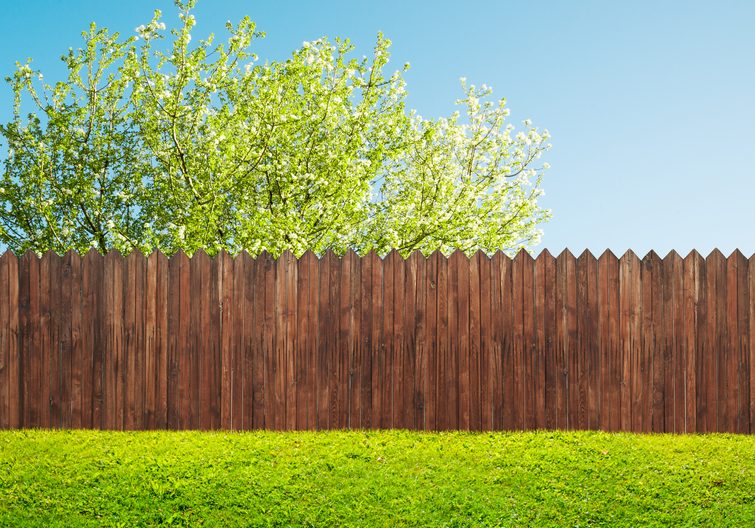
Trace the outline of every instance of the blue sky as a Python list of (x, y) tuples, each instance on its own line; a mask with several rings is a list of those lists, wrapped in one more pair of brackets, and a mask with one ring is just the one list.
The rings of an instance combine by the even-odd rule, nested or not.
[[(249, 15), (268, 36), (256, 48), (261, 59), (283, 59), (303, 42), (323, 35), (348, 37), (358, 46), (357, 53), (369, 53), (378, 30), (393, 40), (392, 61), (396, 68), (408, 60), (413, 66), (407, 77), (410, 105), (426, 117), (449, 115), (460, 93), (458, 77), (493, 86), (496, 96), (506, 96), (516, 122), (528, 117), (551, 132), (554, 147), (544, 160), (552, 165), (544, 183), (543, 204), (554, 211), (554, 219), (544, 226), (543, 247), (556, 254), (567, 247), (577, 254), (586, 248), (597, 254), (608, 248), (618, 254), (630, 248), (642, 255), (652, 248), (663, 256), (672, 248), (683, 254), (694, 248), (706, 254), (716, 246), (728, 255), (736, 247), (749, 256), (755, 252), (755, 131), (755, 2), (722, 0), (717, 2), (675, 1), (600, 2), (596, 1), (392, 1), (299, 1), (201, 0), (195, 12), (198, 22), (194, 36), (224, 32), (224, 22)], [(11, 74), (15, 61), (31, 57), (49, 82), (58, 80), (64, 72), (58, 56), (81, 42), (80, 33), (92, 21), (127, 35), (150, 20), (154, 8), (161, 8), (168, 25), (178, 22), (172, 1), (0, 0), (0, 75)], [(8, 120), (12, 100), (9, 88), (3, 86), (0, 90), (0, 120)]]

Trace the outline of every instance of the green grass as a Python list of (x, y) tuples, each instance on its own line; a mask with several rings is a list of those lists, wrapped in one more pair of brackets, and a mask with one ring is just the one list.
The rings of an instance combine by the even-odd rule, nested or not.
[(472, 433), (354, 432), (282, 433), (119, 432), (22, 430), (0, 432), (0, 526), (151, 526), (155, 525), (218, 526), (755, 526), (755, 437), (731, 435), (641, 435), (586, 432)]

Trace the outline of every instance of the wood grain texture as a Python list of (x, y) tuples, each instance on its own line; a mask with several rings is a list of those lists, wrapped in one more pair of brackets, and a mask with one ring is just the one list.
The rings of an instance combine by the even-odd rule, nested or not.
[(608, 250), (598, 258), (586, 251), (577, 258), (567, 250), (555, 257), (545, 250), (536, 259), (523, 250), (512, 258), (504, 254), (398, 254), (304, 254), (210, 255), (201, 250), (192, 255), (90, 253), (0, 255), (0, 429), (29, 427), (127, 429), (275, 430), (399, 428), (429, 430), (596, 429), (612, 431), (752, 433), (755, 416), (755, 261), (736, 251), (726, 257), (717, 249), (704, 258), (695, 251), (683, 258), (673, 251), (662, 258), (652, 251), (641, 259), (630, 251), (618, 258)]

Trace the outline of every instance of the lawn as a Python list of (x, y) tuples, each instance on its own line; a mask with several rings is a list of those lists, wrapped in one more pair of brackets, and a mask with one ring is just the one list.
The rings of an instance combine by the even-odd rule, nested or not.
[(0, 431), (0, 526), (137, 526), (170, 525), (199, 526), (755, 526), (755, 437), (731, 435), (642, 435), (587, 432), (465, 433), (416, 433), (407, 431), (254, 433), (45, 431), (42, 430)]

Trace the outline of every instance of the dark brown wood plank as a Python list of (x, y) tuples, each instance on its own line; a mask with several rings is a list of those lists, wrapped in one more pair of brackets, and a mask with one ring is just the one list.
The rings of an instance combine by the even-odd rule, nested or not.
[(234, 262), (230, 254), (222, 249), (215, 258), (218, 262), (219, 269), (218, 273), (220, 310), (219, 330), (220, 354), (220, 385), (219, 389), (220, 403), (220, 428), (227, 430), (233, 429), (233, 383), (234, 353), (233, 341), (234, 319), (236, 308), (234, 301), (233, 276), (233, 266)]
[(157, 338), (157, 301), (158, 297), (157, 290), (157, 274), (158, 256), (157, 252), (153, 252), (146, 257), (146, 266), (144, 280), (144, 370), (144, 428), (149, 430), (157, 428), (157, 409), (159, 376), (157, 350), (158, 346)]
[(622, 391), (625, 385), (623, 374), (623, 359), (619, 333), (620, 313), (620, 265), (619, 260), (613, 253), (609, 253), (607, 286), (608, 290), (607, 301), (609, 305), (609, 315), (608, 332), (611, 337), (608, 344), (611, 358), (609, 373), (609, 382), (610, 386), (609, 393), (611, 411), (609, 416), (608, 427), (609, 431), (621, 431), (622, 397)]
[(598, 429), (601, 422), (601, 410), (602, 404), (599, 383), (599, 375), (603, 363), (598, 344), (599, 325), (598, 296), (597, 287), (598, 283), (597, 262), (596, 258), (588, 250), (586, 258), (588, 283), (587, 288), (587, 308), (586, 313), (587, 317), (586, 324), (587, 334), (585, 338), (585, 371), (587, 375), (587, 428), (592, 429)]
[(580, 404), (579, 349), (580, 345), (578, 319), (578, 290), (577, 259), (572, 253), (567, 251), (565, 258), (564, 267), (566, 278), (566, 323), (567, 343), (565, 353), (566, 357), (565, 362), (567, 366), (567, 381), (566, 386), (568, 398), (567, 409), (568, 416), (566, 425), (570, 429), (578, 429), (580, 422)]
[(357, 372), (359, 391), (359, 416), (358, 427), (362, 429), (370, 429), (372, 425), (372, 358), (371, 354), (372, 346), (372, 325), (373, 307), (371, 303), (372, 291), (373, 259), (367, 255), (360, 259), (359, 303), (358, 314), (360, 330), (357, 344), (359, 368)]
[(110, 318), (107, 336), (110, 350), (108, 361), (108, 372), (107, 385), (110, 392), (109, 411), (108, 417), (109, 421), (107, 428), (120, 430), (124, 429), (125, 413), (125, 382), (126, 366), (124, 326), (124, 298), (127, 293), (124, 289), (124, 280), (126, 276), (125, 259), (116, 251), (110, 251), (107, 256), (111, 270), (112, 292), (108, 309)]
[(556, 279), (556, 259), (546, 248), (538, 257), (539, 273), (535, 280), (541, 285), (539, 289), (542, 295), (542, 302), (537, 320), (538, 330), (538, 345), (541, 349), (542, 366), (540, 370), (540, 381), (541, 385), (539, 392), (542, 396), (542, 414), (540, 428), (553, 429), (557, 427), (558, 398), (557, 394), (559, 381), (558, 364), (556, 358)]
[(437, 259), (437, 346), (436, 392), (437, 396), (436, 403), (436, 426), (439, 431), (451, 429), (451, 417), (452, 409), (455, 409), (455, 401), (450, 400), (453, 394), (455, 398), (455, 384), (449, 384), (447, 372), (449, 367), (448, 363), (451, 352), (450, 336), (451, 328), (450, 313), (452, 309), (451, 303), (449, 279), (449, 259), (440, 253)]
[(610, 303), (609, 299), (610, 293), (608, 283), (608, 268), (610, 264), (611, 254), (607, 249), (598, 259), (597, 284), (596, 289), (598, 298), (597, 303), (598, 318), (596, 323), (597, 333), (597, 347), (600, 360), (599, 368), (596, 369), (598, 398), (600, 402), (600, 412), (599, 421), (594, 425), (593, 429), (609, 430), (609, 423), (613, 410), (611, 406), (611, 379), (610, 375), (612, 366), (611, 341), (611, 335), (608, 328), (610, 319)]
[(384, 427), (381, 421), (382, 409), (385, 360), (385, 344), (383, 335), (384, 321), (383, 286), (383, 261), (374, 251), (370, 251), (365, 258), (370, 261), (371, 277), (371, 292), (370, 305), (372, 312), (370, 318), (370, 392), (371, 396), (370, 415), (370, 429), (378, 429)]
[(642, 343), (638, 363), (638, 371), (634, 374), (638, 377), (639, 389), (636, 395), (636, 417), (639, 421), (638, 427), (640, 432), (650, 432), (652, 428), (653, 376), (652, 365), (655, 333), (653, 325), (653, 267), (654, 261), (650, 253), (642, 259), (641, 276), (641, 321)]
[(567, 319), (567, 289), (568, 284), (567, 263), (570, 258), (569, 251), (565, 250), (556, 258), (555, 301), (555, 352), (556, 374), (556, 393), (555, 398), (556, 418), (555, 427), (559, 429), (569, 429), (569, 392), (568, 388), (569, 374), (569, 337)]
[(505, 335), (503, 321), (503, 310), (502, 269), (501, 259), (509, 259), (500, 251), (496, 251), (491, 257), (491, 277), (490, 284), (491, 294), (490, 363), (491, 377), (493, 430), (504, 430), (503, 420), (504, 408), (504, 381), (503, 358)]
[(85, 354), (88, 359), (87, 368), (88, 375), (84, 377), (83, 390), (85, 408), (89, 411), (84, 418), (83, 426), (98, 429), (104, 428), (103, 416), (104, 408), (104, 373), (103, 362), (104, 352), (106, 312), (105, 301), (107, 287), (104, 282), (105, 260), (101, 254), (92, 248), (87, 254), (84, 260), (83, 285), (84, 295), (84, 310), (86, 327), (84, 331), (84, 348)]
[(222, 331), (223, 327), (222, 313), (223, 307), (223, 258), (220, 253), (210, 260), (210, 272), (209, 276), (210, 292), (209, 321), (209, 350), (209, 365), (206, 361), (209, 380), (209, 429), (214, 430), (221, 428), (222, 396), (222, 382), (224, 358), (224, 351)]
[(333, 345), (332, 341), (330, 309), (330, 260), (336, 257), (330, 252), (321, 256), (318, 263), (319, 284), (318, 289), (318, 337), (316, 363), (316, 390), (317, 394), (316, 417), (316, 430), (330, 429), (329, 401), (329, 360)]
[(311, 349), (314, 337), (310, 333), (310, 327), (312, 315), (312, 305), (310, 299), (313, 282), (309, 269), (309, 260), (315, 257), (311, 251), (307, 251), (302, 257), (294, 262), (296, 268), (296, 311), (295, 315), (296, 333), (296, 345), (294, 351), (295, 387), (295, 430), (306, 430), (308, 426), (310, 389), (308, 372), (309, 368)]
[(307, 309), (308, 318), (307, 327), (308, 350), (307, 355), (307, 420), (306, 429), (311, 430), (317, 429), (317, 417), (318, 399), (317, 361), (319, 348), (319, 292), (320, 288), (319, 261), (317, 256), (312, 252), (308, 252), (301, 258), (305, 259), (309, 280), (308, 293), (309, 305)]
[(218, 259), (203, 255), (204, 260), (202, 274), (205, 303), (201, 314), (200, 355), (199, 359), (200, 399), (200, 429), (205, 430), (217, 429), (219, 422), (220, 403), (218, 399), (219, 391), (219, 368), (221, 364), (220, 347), (218, 341), (219, 333), (220, 297)]
[(595, 368), (599, 360), (595, 353), (595, 340), (597, 328), (595, 323), (597, 318), (596, 307), (596, 283), (597, 267), (595, 258), (589, 251), (585, 251), (578, 259), (578, 277), (584, 277), (583, 294), (579, 301), (580, 329), (579, 383), (580, 387), (580, 429), (594, 429), (599, 412), (599, 403), (595, 389), (596, 385)]
[(71, 350), (70, 363), (70, 420), (67, 427), (81, 430), (83, 417), (82, 407), (83, 403), (82, 396), (82, 387), (84, 361), (81, 336), (82, 330), (82, 296), (81, 271), (82, 257), (72, 251), (68, 251), (65, 256), (66, 264), (70, 271), (70, 283), (68, 287), (70, 322), (70, 346)]
[(43, 416), (44, 408), (48, 406), (48, 400), (44, 400), (43, 383), (49, 387), (49, 382), (43, 379), (43, 357), (46, 352), (42, 347), (42, 334), (41, 318), (43, 314), (42, 295), (42, 278), (41, 259), (31, 252), (27, 252), (23, 257), (28, 260), (29, 307), (24, 333), (29, 342), (27, 356), (29, 367), (28, 385), (25, 389), (25, 401), (29, 411), (28, 417), (25, 421), (25, 427), (38, 427), (47, 426), (43, 422)]
[(458, 250), (450, 255), (448, 279), (449, 283), (449, 339), (451, 348), (446, 372), (447, 382), (452, 388), (452, 397), (450, 401), (451, 420), (450, 429), (469, 430), (468, 400), (469, 396), (469, 366), (468, 362), (469, 348), (469, 309), (468, 286), (468, 260), (464, 253)]
[(737, 384), (736, 415), (736, 433), (747, 434), (750, 430), (750, 419), (749, 396), (751, 381), (749, 377), (749, 344), (751, 328), (749, 324), (749, 310), (753, 299), (750, 296), (748, 280), (749, 270), (749, 260), (737, 249), (735, 256), (737, 263), (737, 335), (734, 342), (736, 357), (735, 363)]
[(611, 291), (609, 283), (609, 269), (615, 258), (611, 252), (607, 250), (598, 258), (597, 290), (598, 300), (597, 304), (598, 310), (598, 320), (597, 324), (598, 338), (598, 354), (600, 358), (600, 365), (597, 370), (598, 386), (598, 393), (600, 401), (600, 419), (595, 428), (603, 430), (611, 430), (611, 418), (616, 412), (612, 398), (616, 380), (612, 379), (614, 364), (612, 341), (613, 336), (609, 328), (611, 317)]
[(133, 251), (125, 258), (125, 269), (123, 287), (123, 302), (124, 360), (125, 374), (123, 382), (124, 388), (124, 401), (125, 411), (123, 427), (127, 430), (134, 430), (138, 428), (138, 413), (136, 400), (140, 382), (137, 371), (138, 354), (137, 333), (136, 329), (137, 323), (137, 292), (139, 288), (137, 277), (137, 251)]
[(471, 426), (470, 405), (472, 387), (471, 386), (471, 372), (470, 357), (471, 353), (470, 336), (471, 332), (470, 325), (470, 260), (462, 251), (456, 251), (450, 258), (456, 261), (456, 270), (458, 278), (456, 282), (456, 316), (457, 330), (455, 338), (457, 345), (455, 357), (457, 364), (456, 370), (458, 374), (458, 412), (459, 420), (458, 427), (462, 430), (469, 430)]
[(381, 374), (380, 378), (382, 382), (380, 390), (382, 394), (380, 406), (381, 415), (380, 424), (381, 429), (394, 428), (393, 415), (393, 399), (395, 370), (394, 365), (396, 356), (394, 327), (395, 295), (394, 270), (396, 259), (400, 260), (400, 256), (395, 251), (383, 257), (383, 316), (382, 337), (384, 345), (380, 360)]
[(156, 345), (156, 364), (157, 378), (156, 389), (157, 393), (156, 402), (156, 428), (163, 429), (168, 429), (168, 392), (170, 375), (169, 364), (169, 321), (168, 317), (169, 303), (169, 263), (167, 257), (162, 252), (157, 252), (156, 265), (157, 278), (156, 283), (156, 323), (157, 329), (155, 337)]
[(266, 371), (267, 365), (265, 345), (266, 343), (264, 323), (265, 317), (265, 265), (269, 265), (269, 257), (265, 254), (252, 258), (243, 251), (245, 282), (245, 300), (244, 323), (243, 352), (243, 421), (245, 430), (260, 429), (266, 427), (268, 401)]
[(262, 353), (262, 307), (265, 301), (265, 291), (262, 273), (258, 273), (258, 260), (252, 258), (246, 251), (242, 251), (236, 258), (236, 278), (242, 293), (241, 300), (243, 307), (243, 327), (239, 342), (238, 355), (239, 380), (241, 383), (242, 405), (239, 411), (241, 415), (241, 429), (248, 431), (265, 422), (264, 363)]
[(702, 432), (716, 432), (718, 415), (718, 390), (717, 377), (719, 346), (717, 316), (717, 303), (719, 292), (718, 286), (723, 282), (718, 278), (724, 257), (718, 250), (714, 250), (706, 259), (705, 296), (704, 343), (698, 363), (701, 377), (700, 409), (701, 415), (698, 419), (702, 424)]
[(668, 345), (670, 359), (667, 363), (665, 371), (666, 375), (667, 396), (666, 409), (666, 431), (683, 434), (684, 429), (684, 327), (682, 323), (684, 302), (683, 280), (684, 276), (682, 258), (673, 250), (664, 259), (663, 265), (665, 281), (664, 292), (664, 312), (666, 316), (666, 329), (665, 340)]
[(468, 275), (469, 329), (468, 353), (469, 377), (468, 411), (469, 415), (469, 428), (474, 431), (478, 431), (482, 429), (481, 419), (481, 389), (480, 366), (480, 270), (478, 256), (479, 252), (469, 257)]
[(11, 380), (12, 376), (10, 368), (11, 356), (12, 354), (8, 332), (11, 305), (9, 301), (8, 270), (8, 266), (7, 262), (12, 255), (10, 251), (6, 250), (0, 258), (0, 429), (6, 429), (10, 427), (11, 399)]
[(272, 422), (272, 430), (284, 430), (286, 414), (285, 410), (286, 386), (285, 341), (285, 328), (286, 293), (285, 260), (281, 257), (273, 261), (274, 275), (274, 282), (273, 297), (270, 302), (272, 310), (272, 327), (273, 335), (270, 362), (270, 377), (273, 407), (271, 408), (273, 417)]
[[(280, 418), (277, 413), (281, 410), (281, 402), (279, 396), (276, 392), (276, 377), (278, 370), (275, 342), (276, 320), (276, 274), (275, 263), (271, 254), (264, 252), (257, 257), (256, 276), (260, 281), (255, 288), (255, 309), (261, 329), (261, 342), (258, 352), (259, 360), (254, 360), (254, 368), (258, 370), (258, 366), (262, 367), (262, 375), (255, 381), (255, 394), (264, 394), (263, 408), (264, 412), (264, 419), (259, 422), (257, 409), (255, 408), (254, 428), (264, 428), (272, 431), (278, 427)], [(264, 291), (264, 298), (256, 294)]]
[(633, 405), (633, 387), (636, 380), (634, 369), (638, 343), (636, 329), (639, 311), (639, 304), (634, 293), (638, 283), (639, 265), (638, 259), (633, 252), (627, 251), (619, 260), (619, 295), (620, 299), (619, 334), (621, 346), (621, 419), (620, 426), (622, 431), (634, 431), (633, 417), (632, 413)]
[(168, 371), (166, 404), (167, 428), (172, 430), (179, 429), (180, 423), (180, 407), (181, 403), (180, 382), (180, 345), (179, 341), (180, 321), (181, 268), (183, 261), (179, 259), (178, 254), (173, 254), (168, 261), (168, 272), (167, 276), (168, 284), (167, 310), (168, 338)]
[(698, 286), (699, 269), (702, 259), (697, 251), (692, 251), (684, 258), (682, 286), (683, 293), (682, 318), (683, 333), (682, 335), (684, 371), (682, 376), (684, 385), (683, 402), (684, 424), (681, 432), (688, 433), (693, 433), (697, 431), (696, 412), (696, 396), (697, 392), (696, 385), (696, 350), (697, 346), (696, 317), (699, 284)]
[(415, 325), (414, 344), (414, 383), (413, 387), (414, 395), (414, 407), (415, 411), (413, 429), (418, 430), (426, 430), (427, 418), (426, 414), (429, 390), (428, 385), (428, 349), (426, 341), (427, 336), (426, 331), (428, 322), (427, 303), (427, 298), (430, 294), (427, 279), (427, 260), (421, 252), (417, 251), (412, 255), (416, 265)]
[(397, 291), (401, 291), (401, 307), (403, 311), (400, 322), (402, 330), (400, 345), (400, 367), (401, 375), (400, 390), (401, 396), (399, 413), (399, 427), (406, 429), (413, 429), (416, 422), (417, 404), (415, 389), (416, 341), (417, 306), (416, 301), (417, 277), (417, 257), (422, 258), (420, 253), (416, 252), (408, 256), (407, 260), (399, 263), (401, 272), (398, 278)]
[(135, 318), (136, 374), (138, 381), (135, 403), (138, 429), (145, 429), (145, 410), (144, 406), (145, 394), (145, 381), (147, 376), (145, 350), (146, 301), (145, 297), (146, 293), (146, 273), (147, 259), (141, 252), (137, 250), (136, 266)]
[(285, 430), (296, 430), (297, 404), (297, 384), (295, 354), (298, 346), (296, 329), (297, 313), (297, 262), (295, 256), (287, 249), (280, 258), (284, 260), (284, 276), (286, 296), (285, 301), (285, 326), (284, 330), (285, 334), (284, 351), (285, 381)]
[(478, 261), (480, 302), (480, 359), (479, 363), (480, 385), (481, 430), (490, 431), (495, 429), (493, 416), (494, 402), (494, 382), (493, 377), (496, 373), (491, 334), (492, 330), (492, 286), (491, 282), (492, 266), (492, 261), (484, 252), (480, 251), (475, 255)]
[(240, 431), (251, 429), (252, 415), (251, 371), (247, 371), (247, 355), (251, 356), (250, 341), (247, 336), (251, 330), (252, 311), (255, 303), (247, 300), (247, 292), (252, 293), (251, 287), (247, 284), (252, 280), (249, 270), (251, 259), (246, 251), (241, 251), (233, 261), (233, 322), (234, 326), (233, 335), (233, 404), (233, 428)]
[(154, 337), (155, 343), (155, 369), (156, 373), (155, 392), (155, 424), (158, 429), (168, 429), (168, 380), (170, 376), (168, 357), (168, 341), (169, 337), (168, 316), (168, 276), (169, 268), (168, 259), (163, 253), (152, 253), (155, 258), (155, 333)]
[(698, 272), (697, 336), (696, 363), (696, 385), (697, 389), (696, 408), (697, 431), (702, 433), (715, 431), (715, 405), (708, 406), (715, 402), (710, 394), (710, 374), (714, 372), (710, 365), (716, 366), (711, 344), (712, 332), (711, 317), (715, 320), (715, 298), (710, 299), (715, 293), (715, 267), (708, 260), (701, 257)]
[[(749, 306), (749, 315), (748, 324), (750, 331), (748, 345), (749, 387), (749, 430), (750, 434), (755, 433), (755, 253), (748, 260), (748, 271), (749, 297), (750, 301)], [(747, 398), (746, 393), (743, 397)]]
[(203, 280), (203, 259), (199, 258), (199, 253), (194, 253), (188, 260), (187, 264), (188, 272), (188, 288), (182, 292), (182, 306), (186, 297), (188, 316), (185, 321), (187, 327), (185, 333), (184, 350), (185, 368), (182, 373), (182, 383), (187, 401), (185, 412), (183, 429), (193, 430), (200, 427), (200, 358), (202, 314), (207, 304), (207, 289)]
[(727, 321), (728, 317), (727, 286), (727, 264), (726, 257), (718, 251), (720, 258), (716, 260), (716, 310), (714, 326), (716, 334), (715, 347), (716, 364), (714, 374), (714, 382), (717, 412), (715, 424), (715, 431), (720, 432), (726, 431), (730, 413), (726, 406), (727, 402), (727, 381), (724, 377), (726, 372), (729, 346), (728, 341), (728, 326)]
[(576, 428), (581, 430), (590, 429), (590, 398), (589, 392), (590, 386), (589, 369), (591, 338), (591, 323), (589, 299), (589, 290), (591, 266), (589, 254), (586, 250), (578, 257), (576, 266), (577, 288), (577, 323), (578, 345), (575, 356), (575, 368), (577, 375), (577, 399), (575, 403), (578, 407)]
[(19, 348), (20, 356), (19, 367), (21, 372), (20, 389), (21, 427), (32, 427), (33, 421), (37, 420), (37, 402), (32, 400), (31, 395), (35, 385), (34, 372), (36, 367), (33, 360), (35, 353), (32, 344), (32, 311), (36, 312), (35, 317), (38, 317), (38, 307), (32, 307), (37, 303), (38, 281), (38, 263), (33, 271), (32, 259), (36, 259), (36, 255), (31, 252), (27, 252), (19, 258)]
[(179, 317), (178, 324), (177, 356), (179, 373), (178, 410), (178, 429), (187, 429), (191, 427), (193, 393), (191, 384), (192, 380), (192, 362), (194, 354), (192, 348), (191, 335), (192, 329), (197, 325), (195, 313), (196, 308), (192, 306), (192, 275), (190, 262), (187, 255), (180, 250), (172, 257), (178, 260)]
[(525, 304), (527, 299), (525, 280), (529, 255), (524, 250), (520, 250), (513, 260), (512, 275), (512, 291), (514, 326), (513, 343), (514, 347), (513, 354), (513, 373), (514, 393), (512, 402), (514, 411), (513, 415), (514, 427), (519, 430), (526, 429), (527, 423), (527, 372), (526, 364), (528, 357), (526, 350), (526, 333), (525, 326), (529, 319), (526, 314), (528, 306)]
[(666, 388), (665, 383), (665, 357), (667, 353), (665, 344), (664, 283), (664, 269), (663, 262), (655, 252), (651, 251), (648, 256), (651, 261), (650, 275), (652, 279), (652, 320), (650, 340), (650, 366), (651, 372), (650, 377), (652, 386), (651, 413), (651, 419), (650, 430), (654, 432), (664, 432)]
[(518, 426), (516, 419), (516, 412), (514, 360), (515, 324), (514, 312), (516, 308), (514, 301), (514, 291), (513, 274), (514, 264), (513, 260), (501, 252), (497, 252), (494, 256), (500, 267), (499, 279), (501, 295), (501, 351), (502, 387), (501, 416), (502, 430), (515, 430)]
[(543, 252), (534, 260), (533, 300), (534, 304), (532, 353), (533, 357), (533, 406), (535, 429), (546, 429), (546, 372), (548, 360), (546, 346), (546, 335), (545, 331), (547, 318), (546, 313), (546, 305), (548, 301), (548, 291), (546, 281), (548, 262), (550, 255)]
[(425, 379), (424, 420), (423, 429), (429, 431), (438, 431), (438, 374), (437, 370), (439, 354), (438, 345), (438, 262), (444, 256), (438, 251), (434, 251), (429, 256), (425, 265), (424, 285), (425, 291), (425, 309), (426, 319), (423, 338)]
[(391, 428), (403, 428), (402, 413), (404, 404), (403, 393), (403, 362), (405, 349), (404, 342), (404, 321), (403, 317), (405, 301), (404, 269), (405, 263), (399, 252), (395, 249), (385, 259), (392, 264), (391, 270), (393, 278), (392, 301), (392, 308), (391, 312), (393, 322), (390, 342), (391, 352), (390, 356), (391, 378), (391, 396), (392, 400), (391, 411)]
[(12, 253), (8, 251), (6, 264), (7, 284), (7, 307), (8, 311), (6, 341), (9, 351), (8, 364), (9, 386), (9, 396), (8, 403), (9, 407), (8, 422), (8, 428), (21, 428), (23, 416), (22, 384), (21, 386), (23, 372), (22, 368), (23, 360), (21, 356), (22, 349), (19, 337), (21, 331), (19, 311), (19, 258)]
[(72, 381), (72, 357), (73, 353), (71, 342), (72, 310), (71, 301), (72, 287), (71, 268), (70, 261), (64, 256), (58, 256), (58, 275), (52, 279), (57, 281), (57, 295), (54, 301), (55, 315), (52, 321), (57, 338), (54, 343), (57, 347), (59, 356), (59, 427), (68, 429), (71, 427), (72, 403), (71, 385)]
[(663, 418), (659, 425), (661, 432), (674, 432), (675, 422), (675, 361), (676, 355), (674, 351), (676, 330), (675, 319), (676, 315), (675, 298), (676, 293), (674, 280), (675, 252), (671, 252), (660, 261), (661, 311), (658, 318), (660, 331), (658, 338), (661, 367), (662, 402)]
[(523, 428), (529, 430), (535, 429), (537, 425), (536, 397), (537, 385), (536, 373), (538, 357), (536, 334), (536, 305), (535, 262), (531, 255), (523, 249), (520, 253), (523, 263), (523, 271), (522, 284), (523, 302), (522, 306), (523, 316), (522, 322), (523, 342), (523, 351), (522, 364), (524, 369), (523, 374), (523, 386), (524, 401)]
[(737, 290), (738, 268), (740, 262), (737, 256), (737, 252), (733, 252), (726, 260), (726, 280), (725, 299), (719, 299), (725, 301), (724, 324), (719, 330), (722, 334), (721, 361), (719, 367), (720, 406), (719, 419), (719, 431), (726, 432), (736, 432), (737, 428), (738, 354), (738, 329), (737, 300), (738, 294)]
[(209, 312), (210, 299), (209, 258), (204, 249), (200, 249), (191, 256), (191, 284), (190, 288), (192, 320), (190, 335), (192, 355), (190, 390), (192, 400), (191, 413), (191, 430), (206, 430), (209, 420), (209, 384), (208, 369), (205, 361), (208, 354)]
[(337, 302), (337, 329), (338, 335), (337, 360), (338, 366), (337, 382), (338, 388), (337, 392), (338, 408), (337, 426), (340, 430), (350, 428), (352, 412), (352, 387), (353, 383), (352, 370), (354, 363), (354, 341), (355, 333), (354, 322), (355, 284), (354, 279), (357, 273), (355, 262), (356, 254), (352, 251), (348, 251), (341, 259), (341, 267), (338, 281), (340, 286)]
[(328, 420), (330, 429), (340, 428), (340, 412), (342, 405), (340, 398), (339, 385), (340, 367), (342, 351), (339, 339), (338, 325), (339, 315), (339, 303), (342, 274), (342, 260), (329, 249), (330, 258), (328, 259), (329, 273), (329, 296), (327, 318), (328, 323), (326, 328), (329, 335), (330, 345), (327, 350), (328, 358)]
[(54, 328), (52, 324), (53, 303), (56, 298), (53, 287), (58, 284), (57, 276), (51, 281), (51, 275), (57, 271), (57, 255), (51, 250), (42, 255), (40, 262), (39, 294), (39, 322), (40, 372), (38, 380), (40, 388), (39, 396), (40, 400), (40, 421), (38, 426), (48, 428), (59, 427), (59, 383), (56, 374), (58, 366), (59, 352), (58, 348), (55, 344)]
[[(348, 412), (345, 426), (350, 429), (360, 429), (361, 410), (362, 406), (361, 398), (362, 394), (360, 372), (363, 367), (360, 351), (361, 331), (361, 261), (354, 251), (349, 250), (344, 256), (344, 268), (349, 268), (348, 279), (348, 292), (347, 319), (348, 323), (346, 335), (348, 367), (345, 369), (347, 385)], [(341, 330), (343, 343), (343, 327)], [(343, 303), (343, 291), (341, 297)]]

